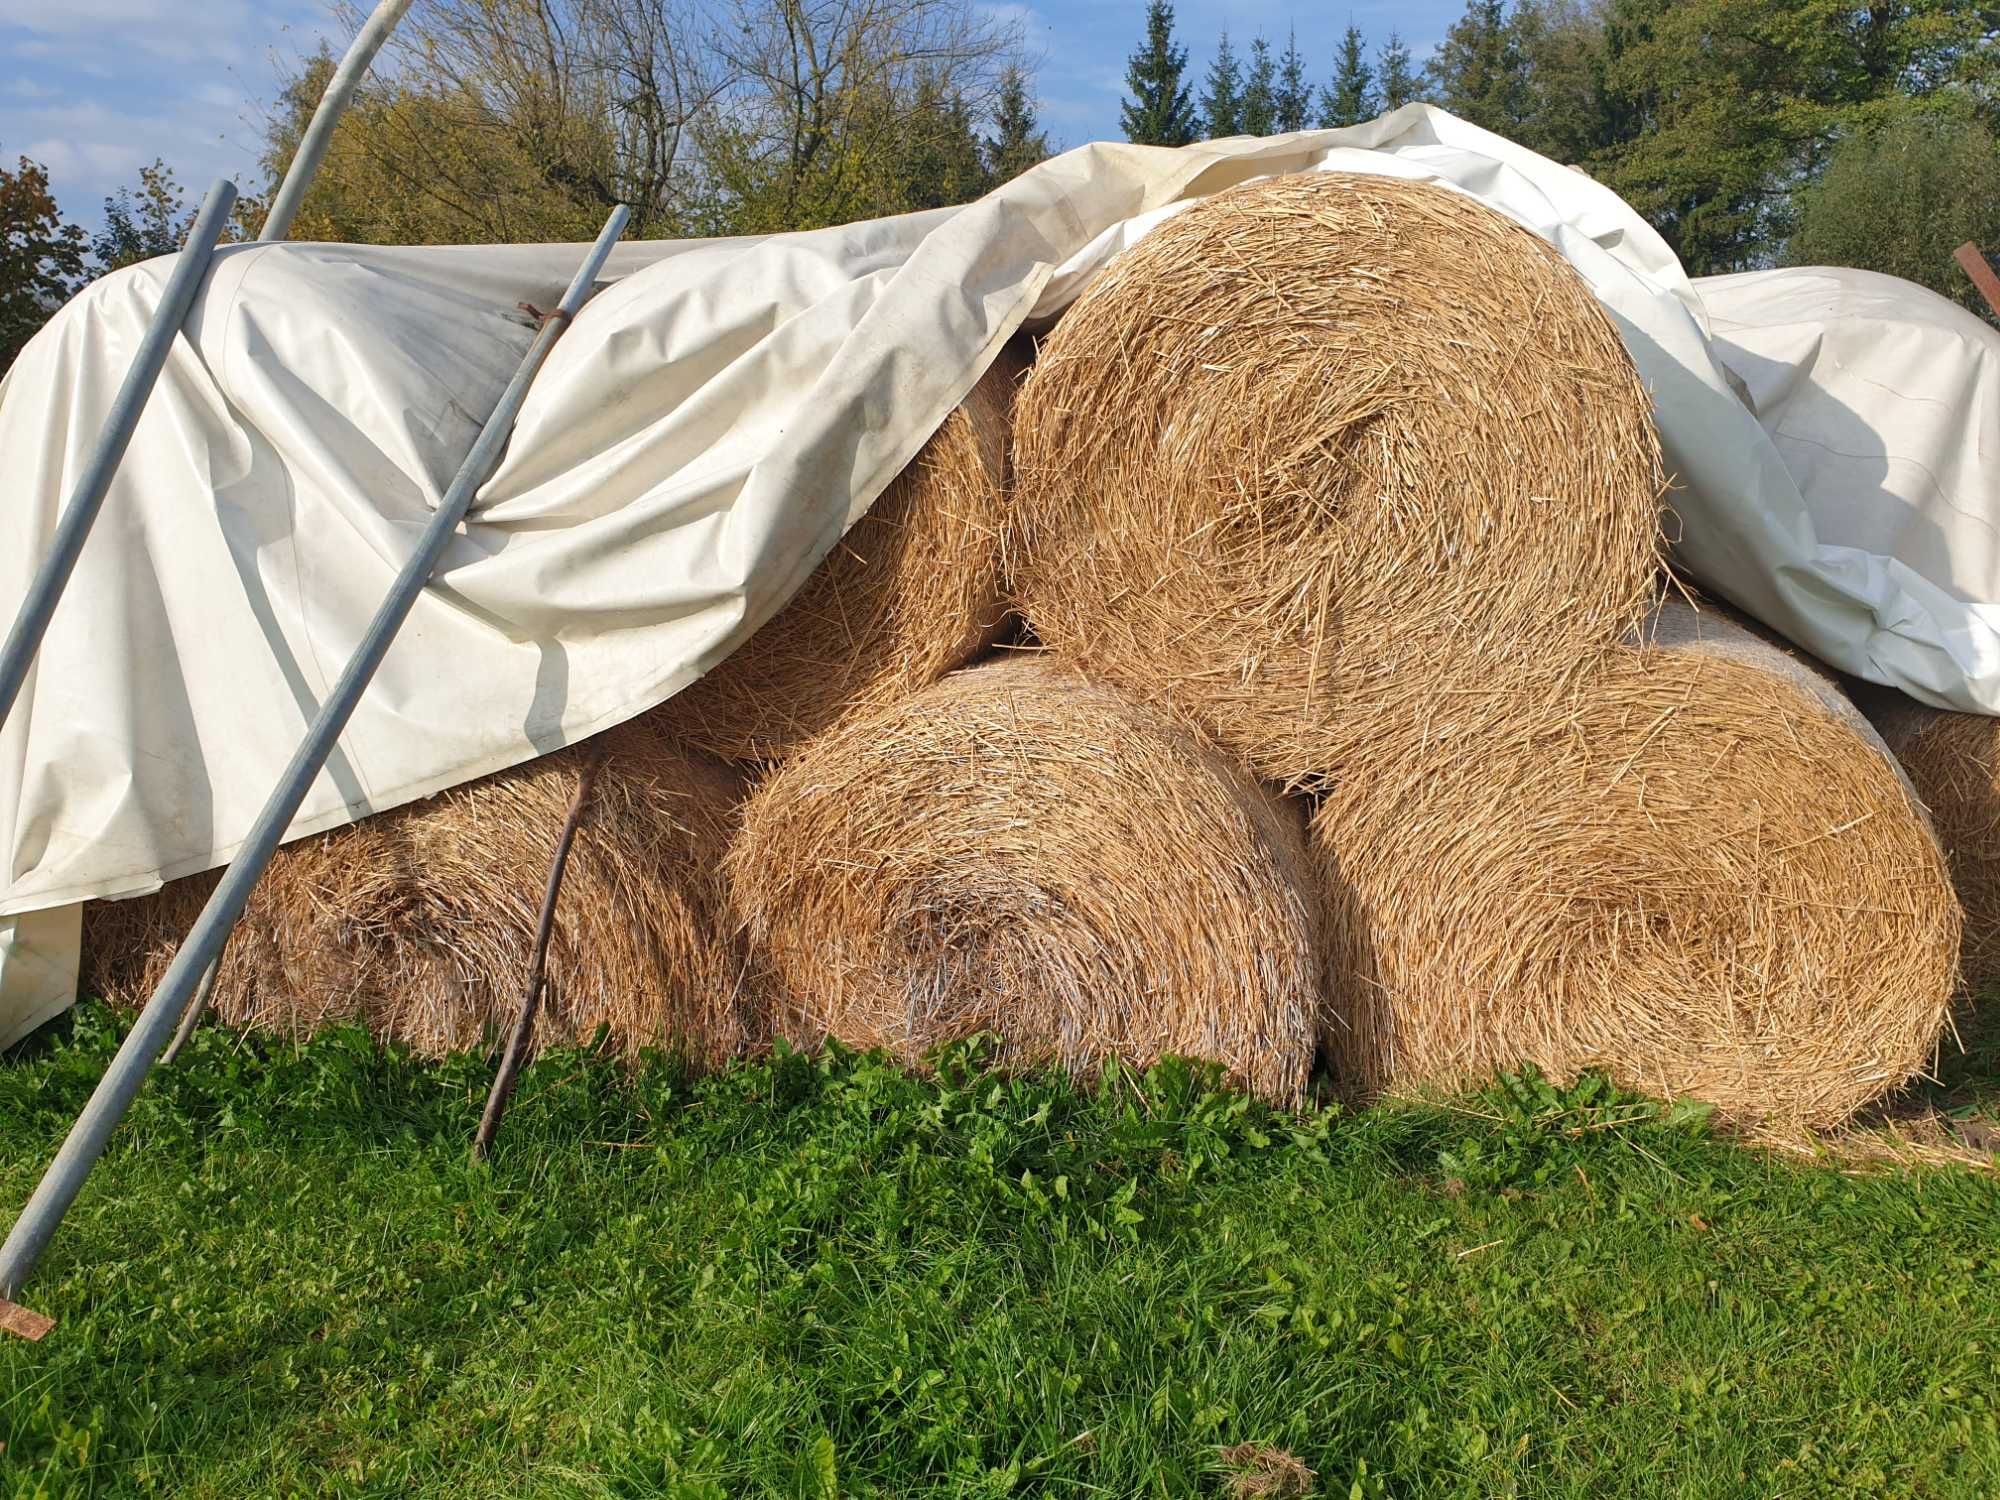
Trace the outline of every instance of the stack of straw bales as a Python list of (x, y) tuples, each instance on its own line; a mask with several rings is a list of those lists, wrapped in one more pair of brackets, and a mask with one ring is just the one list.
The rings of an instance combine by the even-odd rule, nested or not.
[(1947, 855), (1966, 920), (1962, 967), (1965, 984), (1975, 997), (2000, 980), (2000, 718), (1932, 709), (1890, 689), (1863, 689), (1857, 699), (1900, 762), (1927, 807)]
[(1928, 1062), (1944, 1027), (1958, 940), (1958, 913), (1924, 812), (1857, 715), (1788, 658), (1734, 631), (1697, 630), (1682, 606), (1659, 611), (1662, 471), (1647, 398), (1607, 316), (1552, 248), (1474, 200), (1423, 183), (1322, 173), (1249, 184), (1189, 208), (1118, 259), (1053, 330), (1023, 388), (1016, 419), (1016, 592), (1030, 626), (1056, 652), (1197, 726), (1271, 781), (1311, 792), (1330, 964), (1322, 1037), (1336, 1080), (1358, 1094), (1448, 1084), (1531, 1063), (1560, 1078), (1601, 1067), (1633, 1086), (1712, 1099), (1734, 1121), (1778, 1130), (1836, 1123)]
[(1321, 1001), (1318, 923), (1302, 815), (1183, 727), (1044, 658), (1027, 655), (966, 670), (895, 706), (854, 720), (804, 749), (754, 793), (729, 864), (736, 909), (774, 972), (778, 1032), (808, 1045), (827, 1035), (917, 1061), (938, 1043), (995, 1032), (1009, 1058), (1091, 1071), (1111, 1056), (1144, 1066), (1169, 1053), (1220, 1060), (1239, 1082), (1280, 1103), (1301, 1103)]
[[(1110, 1057), (1207, 1056), (1274, 1101), (1301, 1100), (1316, 1041), (1338, 1084), (1356, 1095), (1451, 1085), (1526, 1065), (1710, 1100), (1738, 1124), (1782, 1132), (1835, 1125), (1922, 1069), (1947, 1030), (1961, 915), (1927, 814), (1881, 742), (1821, 673), (1715, 614), (1662, 598), (1663, 472), (1647, 396), (1606, 313), (1547, 243), (1470, 198), (1430, 184), (1326, 172), (1254, 182), (1188, 207), (1117, 258), (1053, 328), (1013, 407), (1014, 366), (998, 365), (795, 600), (716, 672), (629, 733), (679, 735), (729, 760), (773, 763), (739, 812), (737, 779), (657, 735), (636, 748), (576, 855), (557, 933), (555, 1035), (581, 1035), (624, 1005), (620, 1036), (719, 1058), (771, 1034), (808, 1046), (832, 1036), (916, 1060), (937, 1043), (992, 1030), (1008, 1056), (1089, 1071)], [(343, 1007), (431, 1049), (467, 1041), (511, 1005), (575, 759), (564, 755), (287, 852), (255, 902), (222, 976), (223, 1014), (296, 1026)], [(1934, 724), (1888, 731), (1946, 824), (1967, 896), (2000, 863), (1992, 738), (1943, 754), (1957, 733)], [(100, 985), (136, 996), (193, 914), (194, 888), (92, 916)], [(1000, 633), (1008, 602), (1047, 650), (966, 668)]]
[[(768, 1041), (768, 1009), (727, 909), (721, 867), (749, 780), (724, 762), (773, 760), (848, 716), (893, 703), (939, 679), (992, 642), (1006, 621), (1001, 561), (1009, 415), (1024, 356), (1004, 349), (965, 400), (780, 613), (716, 670), (670, 703), (597, 741), (280, 850), (233, 936), (215, 986), (221, 1019), (293, 1034), (352, 1020), (433, 1056), (471, 1045), (511, 1017), (524, 989), (546, 871), (584, 755), (606, 752), (558, 903), (537, 1046), (587, 1041), (602, 1025), (625, 1051), (658, 1045), (710, 1064)], [(176, 881), (148, 898), (90, 905), (86, 913), (84, 988), (121, 1004), (144, 1002), (215, 884), (212, 875)]]
[(1005, 349), (915, 459), (851, 528), (793, 598), (736, 651), (659, 711), (677, 734), (723, 758), (746, 763), (776, 760), (847, 715), (887, 706), (967, 662), (997, 638), (1007, 617), (1002, 578), (1003, 510), (1011, 403), (1024, 364), (1020, 353)]
[[(431, 1056), (474, 1045), (489, 1027), (504, 1028), (521, 1001), (553, 847), (586, 756), (603, 754), (565, 877), (548, 959), (549, 987), (535, 1037), (539, 1045), (587, 1043), (602, 1025), (622, 1051), (656, 1046), (710, 1064), (762, 1041), (764, 1020), (727, 915), (719, 866), (735, 827), (744, 785), (740, 773), (632, 724), (590, 742), (391, 812), (284, 846), (260, 881), (224, 955), (214, 993), (219, 1018), (292, 1035), (351, 1020)], [(215, 876), (175, 881), (149, 897), (86, 908), (84, 986), (116, 1003), (143, 1004), (207, 898)]]

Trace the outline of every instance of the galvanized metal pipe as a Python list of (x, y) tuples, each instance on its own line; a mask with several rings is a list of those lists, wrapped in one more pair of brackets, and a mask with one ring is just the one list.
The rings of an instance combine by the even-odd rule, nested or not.
[(0, 652), (0, 725), (9, 716), (138, 422), (208, 268), (238, 193), (233, 182), (218, 180), (210, 189), (174, 267), (136, 355), (59, 520), (50, 550), (33, 579)]
[(414, 0), (382, 0), (359, 31), (330, 80), (270, 206), (259, 239), (268, 242), (286, 240), (304, 195), (317, 173), (340, 118), (388, 37), (410, 8)]
[(613, 212), (555, 312), (550, 315), (445, 494), (389, 594), (179, 951), (0, 1249), (0, 1297), (14, 1297), (25, 1282), (172, 1033), (204, 973), (215, 960), (249, 896), (465, 514), (476, 491), (497, 465), (530, 385), (553, 344), (582, 303), (631, 215), (622, 204)]

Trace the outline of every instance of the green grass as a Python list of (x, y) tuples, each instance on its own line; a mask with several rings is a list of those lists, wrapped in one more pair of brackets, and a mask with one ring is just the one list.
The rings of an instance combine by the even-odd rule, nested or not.
[[(1588, 1083), (1563, 1095), (1519, 1079), (1448, 1107), (1275, 1118), (1179, 1066), (1081, 1091), (1053, 1078), (1002, 1079), (960, 1052), (929, 1082), (864, 1059), (783, 1057), (689, 1086), (664, 1064), (630, 1079), (573, 1054), (531, 1068), (490, 1169), (465, 1164), (486, 1074), (476, 1059), (433, 1068), (342, 1033), (268, 1055), (214, 1030), (146, 1092), (52, 1249), (26, 1300), (61, 1320), (45, 1343), (0, 1342), (0, 1493), (726, 1495), (1226, 1495), (1230, 1444), (1269, 1443), (1308, 1462), (1327, 1496), (1974, 1496), (2000, 1493), (2000, 1185), (1962, 1169), (1856, 1175), (1769, 1158), (1709, 1137), (1697, 1112), (1668, 1112)], [(20, 1203), (108, 1057), (116, 1024), (89, 1008), (69, 1040), (0, 1066), (0, 1212)]]

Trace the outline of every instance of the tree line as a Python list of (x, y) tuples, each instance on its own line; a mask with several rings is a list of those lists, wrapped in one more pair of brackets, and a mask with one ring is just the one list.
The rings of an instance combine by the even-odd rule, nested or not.
[[(968, 201), (1050, 155), (1018, 30), (977, 0), (423, 0), (350, 108), (294, 227), (297, 238), (380, 243), (472, 243), (588, 239), (614, 202), (631, 204), (638, 236), (690, 236), (800, 229)], [(1599, 179), (1646, 216), (1695, 275), (1789, 261), (1853, 264), (1903, 275), (1979, 307), (1948, 255), (1958, 242), (2000, 242), (1996, 13), (1968, 0), (1474, 0), (1421, 63), (1394, 31), (1377, 44), (1350, 23), (1318, 79), (1295, 39), (1220, 36), (1204, 74), (1194, 76), (1170, 0), (1147, 0), (1120, 111), (1125, 137), (1148, 145), (1351, 125), (1415, 100), (1429, 101)], [(65, 221), (40, 167), (25, 159), (0, 175), (0, 371), (52, 309), (94, 275), (177, 247), (193, 214), (169, 166), (157, 161), (107, 202), (95, 236)], [(262, 192), (282, 178), (336, 62), (324, 49), (294, 66), (262, 121)], [(254, 191), (241, 203), (233, 233), (254, 236), (264, 200)]]
[[(970, 0), (426, 0), (411, 11), (344, 118), (293, 226), (294, 238), (369, 243), (500, 243), (590, 239), (614, 203), (632, 206), (634, 237), (684, 237), (803, 229), (968, 201), (1050, 155), (1017, 27)], [(60, 302), (97, 274), (177, 248), (193, 213), (170, 167), (157, 161), (105, 205), (105, 229), (93, 238), (64, 220), (40, 166), (23, 158), (12, 173), (0, 169), (0, 370)], [(325, 48), (292, 68), (262, 122), (263, 194), (283, 178), (336, 64)], [(251, 238), (262, 224), (264, 196), (252, 192), (241, 205), (232, 232)]]
[(2000, 152), (1994, 132), (2000, 100), (2000, 11), (1968, 0), (1471, 0), (1420, 69), (1395, 32), (1372, 55), (1359, 28), (1347, 27), (1324, 85), (1311, 90), (1293, 39), (1275, 59), (1265, 38), (1253, 38), (1245, 61), (1225, 33), (1203, 78), (1194, 78), (1169, 0), (1148, 0), (1142, 39), (1128, 61), (1122, 124), (1130, 141), (1171, 146), (1205, 138), (1351, 125), (1411, 101), (1424, 100), (1599, 179), (1658, 228), (1693, 276), (1793, 261), (1858, 265), (1912, 278), (1983, 310), (1948, 257), (1967, 238), (1989, 247), (2000, 238)]

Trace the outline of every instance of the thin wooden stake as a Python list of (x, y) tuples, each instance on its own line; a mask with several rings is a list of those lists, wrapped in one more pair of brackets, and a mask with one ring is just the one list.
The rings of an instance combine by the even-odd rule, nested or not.
[(555, 850), (541, 908), (527, 985), (522, 1002), (479, 1126), (472, 1151), (474, 1161), (486, 1160), (513, 1092), (529, 1046), (545, 982), (547, 950), (553, 926), (556, 904), (574, 838), (596, 775), (604, 760), (601, 750), (586, 758)]
[(2000, 317), (2000, 281), (1986, 257), (1976, 244), (1969, 241), (1957, 248), (1954, 254), (1955, 259), (1974, 284), (1996, 317)]
[(0, 1330), (14, 1334), (32, 1342), (39, 1342), (54, 1326), (53, 1319), (20, 1306), (4, 1298), (0, 1298)]

